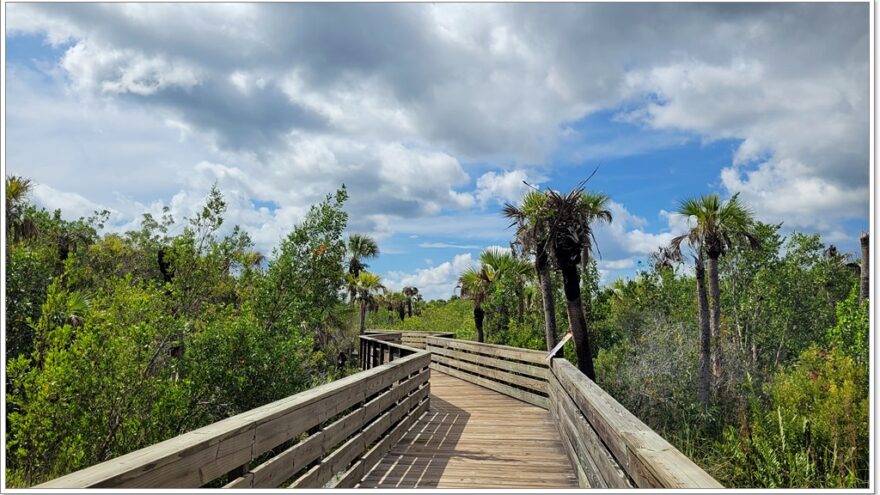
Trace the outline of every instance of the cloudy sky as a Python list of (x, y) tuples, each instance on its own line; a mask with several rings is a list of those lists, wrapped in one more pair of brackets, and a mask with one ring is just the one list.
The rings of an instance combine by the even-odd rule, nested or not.
[(428, 298), (451, 295), (457, 275), (487, 245), (508, 245), (511, 233), (498, 211), (505, 201), (518, 201), (528, 183), (567, 191), (600, 166), (589, 186), (613, 197), (614, 224), (597, 230), (605, 281), (635, 274), (640, 260), (685, 227), (672, 212), (685, 197), (716, 192), (727, 198), (737, 191), (764, 222), (783, 222), (787, 230), (817, 232), (846, 251), (856, 251), (858, 233), (869, 225), (869, 4), (317, 4), (297, 5), (267, 4), (6, 4), (6, 173), (30, 176), (37, 184), (32, 199), (73, 219), (101, 207), (113, 211), (114, 230), (134, 228), (144, 211), (158, 212), (167, 204), (178, 219), (192, 212), (216, 181), (229, 202), (228, 223), (244, 225), (267, 255), (312, 204), (344, 183), (350, 190), (350, 229), (377, 237), (383, 255), (371, 265), (394, 288), (416, 284)]

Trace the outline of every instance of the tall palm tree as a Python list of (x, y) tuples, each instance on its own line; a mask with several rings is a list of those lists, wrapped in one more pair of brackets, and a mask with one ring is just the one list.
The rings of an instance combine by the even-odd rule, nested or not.
[[(546, 207), (549, 212), (547, 245), (558, 269), (562, 274), (567, 313), (578, 359), (578, 368), (591, 379), (595, 379), (588, 325), (581, 298), (579, 266), (586, 247), (592, 246), (592, 223), (601, 217), (603, 220), (606, 215), (601, 212), (608, 200), (596, 203), (583, 199), (595, 196), (591, 193), (585, 193), (582, 184), (564, 195), (552, 190), (546, 191)], [(610, 222), (610, 211), (606, 218)], [(593, 208), (598, 204), (598, 209)]]
[[(379, 254), (379, 249), (375, 240), (367, 235), (354, 233), (349, 236), (346, 246), (348, 260), (348, 273), (355, 278), (364, 270), (369, 267), (363, 260), (377, 257)], [(349, 286), (349, 291), (350, 299), (353, 303), (356, 296), (353, 286)]]
[[(582, 212), (582, 219), (589, 233), (585, 240), (581, 255), (581, 265), (583, 277), (587, 278), (591, 272), (589, 270), (591, 256), (594, 249), (598, 250), (592, 228), (593, 224), (599, 222), (610, 224), (613, 220), (609, 206), (610, 198), (605, 194), (597, 192), (583, 191), (580, 196), (579, 207)], [(592, 298), (589, 292), (583, 298), (585, 321), (590, 322), (592, 313)]]
[(863, 232), (860, 237), (861, 260), (860, 267), (860, 284), (859, 301), (861, 302), (868, 298), (869, 298), (869, 291), (870, 287), (869, 282), (869, 232)]
[(494, 272), (492, 268), (485, 266), (477, 267), (471, 266), (463, 271), (458, 280), (462, 298), (472, 300), (474, 305), (473, 315), (477, 336), (477, 342), (484, 342), (483, 322), (485, 313), (482, 308), (482, 304), (486, 299), (494, 277)]
[(711, 331), (709, 319), (709, 310), (705, 274), (705, 256), (698, 230), (693, 229), (686, 234), (673, 238), (668, 248), (661, 248), (660, 262), (671, 264), (682, 259), (681, 243), (686, 240), (694, 252), (693, 256), (697, 291), (698, 315), (700, 334), (700, 341), (698, 397), (705, 407), (709, 407), (709, 394), (711, 378), (710, 366), (711, 360)]
[(406, 314), (406, 304), (407, 300), (405, 295), (401, 292), (392, 292), (387, 296), (387, 300), (390, 304), (392, 310), (397, 312), (400, 321), (404, 321)]
[(379, 276), (362, 270), (356, 277), (349, 274), (346, 275), (350, 286), (355, 288), (355, 297), (360, 303), (360, 309), (359, 332), (362, 336), (365, 332), (366, 311), (369, 305), (373, 303), (375, 295), (384, 289)]
[(412, 318), (412, 303), (413, 299), (419, 292), (418, 288), (409, 286), (402, 288), (402, 293), (406, 296), (407, 302), (406, 304), (407, 308), (407, 316)]
[(517, 226), (515, 236), (517, 241), (522, 247), (523, 251), (534, 255), (534, 266), (542, 298), (544, 314), (545, 340), (548, 351), (555, 347), (557, 340), (557, 325), (555, 311), (555, 298), (550, 276), (549, 253), (547, 249), (548, 232), (547, 232), (549, 213), (546, 207), (546, 194), (531, 189), (523, 198), (519, 206), (515, 206), (509, 203), (505, 204), (502, 211), (505, 216), (513, 220), (512, 226)]
[(727, 202), (722, 202), (716, 193), (683, 201), (679, 206), (678, 213), (687, 217), (693, 222), (691, 229), (685, 236), (701, 247), (698, 256), (705, 252), (706, 260), (706, 271), (709, 299), (709, 322), (712, 339), (715, 343), (712, 355), (712, 371), (716, 381), (720, 378), (722, 370), (722, 353), (720, 335), (720, 294), (718, 268), (718, 261), (734, 244), (745, 244), (755, 248), (759, 246), (759, 240), (754, 232), (754, 216), (750, 209), (738, 200), (738, 194), (734, 194)]
[(14, 175), (5, 177), (6, 226), (8, 235), (15, 232), (21, 220), (20, 217), (28, 196), (33, 188), (33, 183), (29, 179)]

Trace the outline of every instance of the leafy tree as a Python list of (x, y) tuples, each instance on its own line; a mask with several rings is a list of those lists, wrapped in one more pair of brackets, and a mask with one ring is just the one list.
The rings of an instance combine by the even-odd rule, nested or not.
[(341, 187), (334, 195), (328, 195), (324, 201), (312, 207), (301, 224), (297, 225), (276, 250), (274, 259), (269, 262), (265, 277), (260, 282), (257, 292), (257, 315), (266, 327), (275, 332), (288, 332), (294, 329), (303, 329), (317, 335), (319, 345), (325, 345), (328, 337), (323, 330), (324, 324), (332, 318), (336, 305), (341, 302), (340, 291), (344, 285), (344, 266), (345, 244), (342, 238), (348, 216), (343, 210), (343, 206), (348, 197), (346, 189)]

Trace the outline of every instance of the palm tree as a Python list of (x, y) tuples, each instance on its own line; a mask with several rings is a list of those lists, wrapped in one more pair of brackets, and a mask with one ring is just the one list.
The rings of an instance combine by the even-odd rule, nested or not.
[(484, 342), (483, 323), (485, 314), (482, 308), (482, 304), (488, 296), (488, 292), (494, 279), (494, 272), (491, 267), (484, 266), (478, 267), (471, 266), (464, 270), (458, 280), (462, 298), (472, 300), (474, 305), (473, 315), (477, 336), (477, 342)]
[[(508, 280), (513, 284), (517, 299), (518, 307), (522, 308), (522, 286), (524, 282), (523, 278), (531, 271), (531, 264), (524, 260), (514, 255), (513, 250), (508, 250), (498, 247), (491, 247), (482, 251), (480, 257), (480, 263), (486, 270), (491, 282), (496, 282), (502, 280)], [(506, 326), (508, 322), (507, 307), (502, 305), (502, 322)]]
[[(356, 279), (361, 271), (365, 270), (368, 266), (363, 259), (376, 258), (379, 254), (379, 249), (376, 241), (367, 235), (354, 233), (349, 236), (346, 246), (348, 260), (348, 273)], [(350, 299), (353, 303), (356, 296), (354, 287), (349, 286), (349, 293)]]
[[(609, 209), (610, 198), (605, 194), (597, 192), (583, 191), (580, 196), (579, 207), (582, 212), (582, 219), (589, 233), (585, 240), (581, 255), (581, 265), (583, 276), (587, 278), (591, 272), (589, 270), (591, 256), (594, 248), (598, 249), (595, 242), (595, 239), (591, 225), (597, 222), (611, 223), (613, 220), (611, 211)], [(583, 298), (585, 321), (590, 323), (592, 312), (592, 297), (589, 292)]]
[(870, 297), (869, 296), (869, 241), (869, 232), (863, 232), (860, 237), (861, 258), (860, 269), (860, 282), (859, 303)]
[(14, 233), (18, 230), (21, 219), (22, 211), (26, 203), (27, 197), (33, 189), (33, 184), (30, 179), (25, 178), (12, 175), (14, 176), (6, 176), (5, 181), (6, 219), (7, 235)]
[(402, 289), (403, 294), (407, 297), (407, 316), (412, 317), (412, 302), (414, 297), (418, 294), (419, 290), (415, 287), (407, 286)]
[(406, 305), (407, 299), (405, 295), (401, 292), (393, 292), (387, 295), (387, 300), (392, 310), (397, 312), (400, 321), (404, 321), (406, 314)]
[(693, 227), (684, 237), (693, 240), (692, 244), (701, 246), (698, 255), (706, 254), (706, 273), (709, 297), (709, 323), (712, 339), (715, 343), (712, 355), (712, 371), (716, 380), (720, 379), (722, 356), (720, 333), (720, 294), (718, 268), (718, 260), (735, 244), (746, 244), (754, 248), (758, 247), (759, 240), (754, 232), (754, 215), (748, 207), (739, 202), (737, 193), (724, 204), (716, 193), (686, 200), (681, 203), (678, 212), (694, 222)]
[(698, 397), (705, 407), (709, 407), (709, 393), (711, 377), (710, 369), (711, 355), (711, 330), (709, 320), (709, 311), (705, 277), (705, 257), (698, 231), (692, 229), (689, 233), (674, 238), (668, 248), (661, 248), (660, 263), (670, 263), (682, 260), (681, 243), (686, 240), (695, 253), (693, 257), (694, 261), (697, 292), (698, 314), (700, 333), (700, 343)]
[(365, 332), (365, 327), (366, 313), (368, 306), (374, 302), (374, 296), (384, 289), (379, 276), (362, 270), (357, 277), (347, 274), (347, 278), (350, 287), (355, 287), (355, 295), (360, 304), (359, 334), (363, 335)]
[(502, 211), (505, 216), (513, 220), (512, 226), (516, 226), (516, 242), (522, 247), (523, 251), (534, 255), (534, 267), (538, 280), (543, 301), (545, 336), (545, 340), (548, 351), (555, 347), (557, 340), (557, 327), (555, 311), (555, 299), (549, 269), (549, 254), (547, 248), (547, 232), (549, 213), (546, 208), (546, 196), (539, 191), (529, 190), (518, 207), (509, 203), (505, 204)]
[(558, 269), (562, 274), (567, 313), (578, 359), (578, 368), (591, 379), (595, 379), (587, 322), (583, 303), (581, 299), (579, 266), (585, 249), (592, 246), (592, 222), (600, 219), (610, 221), (611, 217), (605, 208), (607, 197), (601, 200), (603, 196), (585, 192), (582, 184), (564, 195), (552, 190), (546, 191), (546, 207), (549, 213), (547, 245)]

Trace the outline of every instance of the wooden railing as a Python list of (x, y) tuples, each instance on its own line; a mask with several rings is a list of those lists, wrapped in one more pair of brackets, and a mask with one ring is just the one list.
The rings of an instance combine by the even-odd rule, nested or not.
[(588, 488), (723, 488), (718, 482), (638, 419), (564, 358), (548, 359), (546, 352), (436, 337), (428, 337), (426, 349), (431, 353), (431, 369), (436, 370), (550, 410), (581, 487)]
[(398, 345), (375, 336), (363, 337), (368, 349), (384, 349), (386, 358), (370, 359), (365, 365), (366, 370), (246, 412), (148, 447), (44, 483), (36, 488), (161, 488), (199, 488), (218, 479), (225, 480), (224, 487), (259, 488), (286, 486), (294, 488), (353, 487), (381, 458), (428, 408), (430, 391), (429, 374), (430, 355), (426, 352)]
[(438, 337), (427, 337), (426, 342), (426, 350), (431, 353), (431, 368), (453, 376), (533, 404), (545, 409), (549, 409), (547, 382), (549, 371), (545, 352), (506, 346), (486, 344)]
[(160, 488), (188, 488), (208, 485), (241, 488), (267, 488), (285, 486), (293, 488), (354, 487), (379, 461), (429, 407), (430, 370), (436, 370), (550, 410), (581, 488), (723, 488), (720, 484), (562, 358), (548, 359), (545, 352), (458, 340), (439, 335), (424, 335), (425, 351), (402, 344), (407, 341), (406, 332), (373, 332), (360, 338), (359, 360), (364, 371), (261, 407), (37, 486), (36, 488)]
[(632, 414), (569, 362), (561, 358), (553, 358), (549, 377), (550, 409), (581, 487), (604, 488), (724, 488), (718, 482)]
[(378, 334), (384, 338), (398, 338), (392, 341), (412, 348), (425, 350), (426, 346), (426, 339), (432, 337), (455, 338), (455, 334), (447, 332), (410, 331), (400, 331), (376, 329), (366, 331), (368, 337), (373, 337)]

